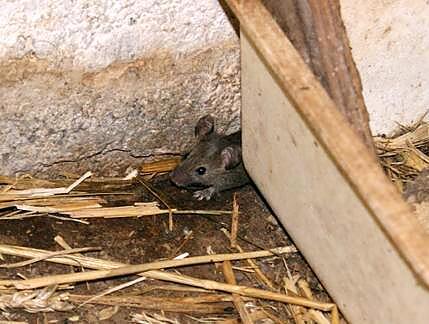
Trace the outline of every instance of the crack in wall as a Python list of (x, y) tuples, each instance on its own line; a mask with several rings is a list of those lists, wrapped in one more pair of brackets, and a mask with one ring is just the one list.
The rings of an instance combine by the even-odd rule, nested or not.
[[(174, 157), (183, 155), (182, 152), (174, 151), (155, 151), (151, 153), (143, 154), (136, 154), (131, 151), (133, 150), (117, 148), (113, 148), (106, 150), (107, 146), (113, 142), (107, 144), (105, 148), (99, 151), (90, 154), (86, 156), (80, 157), (75, 159), (63, 160), (56, 161), (49, 163), (43, 163), (41, 162), (36, 164), (30, 169), (17, 170), (16, 172), (17, 174), (24, 173), (29, 173), (27, 172), (43, 169), (47, 169), (57, 165), (64, 164), (77, 164), (85, 160), (89, 160), (95, 157), (100, 156), (105, 156), (115, 152), (122, 152), (127, 154), (134, 159), (142, 159), (142, 160), (154, 158), (167, 157)], [(41, 172), (40, 170), (36, 172)]]
[(0, 150), (0, 173), (10, 175), (17, 173), (30, 173), (57, 174), (65, 170), (77, 173), (90, 169), (107, 176), (123, 172), (127, 165), (136, 165), (139, 161), (156, 157), (177, 155), (187, 150), (194, 141), (192, 129), (200, 116), (207, 114), (215, 114), (218, 130), (231, 131), (238, 129), (240, 104), (239, 48), (233, 43), (227, 42), (176, 58), (167, 53), (144, 58), (140, 57), (130, 62), (119, 62), (97, 72), (71, 71), (54, 71), (46, 67), (46, 62), (34, 57), (27, 57), (13, 63), (12, 73), (8, 64), (1, 65), (4, 70), (10, 72), (5, 83), (0, 82), (1, 111), (0, 132), (4, 145)]

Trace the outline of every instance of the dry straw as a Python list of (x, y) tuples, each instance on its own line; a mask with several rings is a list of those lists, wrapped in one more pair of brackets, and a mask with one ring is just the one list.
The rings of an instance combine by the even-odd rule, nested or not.
[(411, 126), (407, 127), (402, 126), (401, 132), (389, 138), (381, 137), (375, 137), (374, 141), (380, 161), (384, 169), (393, 182), (397, 185), (398, 189), (402, 192), (406, 183), (412, 181), (421, 171), (429, 166), (429, 124), (420, 119), (417, 123)]

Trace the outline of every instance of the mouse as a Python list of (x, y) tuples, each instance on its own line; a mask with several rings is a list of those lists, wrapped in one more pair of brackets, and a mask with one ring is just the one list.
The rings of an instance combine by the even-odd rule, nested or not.
[(251, 182), (243, 165), (241, 143), (241, 130), (228, 135), (222, 134), (215, 131), (215, 118), (209, 114), (199, 119), (195, 127), (195, 135), (197, 143), (178, 165), (170, 174), (171, 181), (177, 186), (192, 190), (196, 190), (193, 195), (197, 200), (209, 200), (222, 191), (239, 187)]

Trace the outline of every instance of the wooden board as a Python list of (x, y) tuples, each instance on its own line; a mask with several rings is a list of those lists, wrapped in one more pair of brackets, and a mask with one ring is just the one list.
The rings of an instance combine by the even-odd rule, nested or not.
[(427, 323), (429, 318), (429, 237), (423, 230), (400, 195), (383, 173), (377, 162), (353, 131), (267, 11), (258, 0), (226, 1), (241, 22), (242, 62), (242, 115), (243, 149), (245, 164), (251, 176), (304, 255), (349, 321), (355, 323)]
[(333, 100), (337, 107), (364, 141), (368, 148), (375, 154), (375, 150), (369, 125), (369, 119), (362, 93), (362, 88), (359, 75), (353, 60), (349, 43), (340, 12), (340, 0), (307, 0), (303, 1), (289, 0), (262, 0), (262, 2), (291, 42), (318, 80)]

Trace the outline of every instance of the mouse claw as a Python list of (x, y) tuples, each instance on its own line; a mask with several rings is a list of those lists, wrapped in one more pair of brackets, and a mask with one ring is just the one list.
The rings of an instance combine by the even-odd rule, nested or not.
[(215, 189), (214, 187), (210, 187), (203, 190), (197, 191), (193, 194), (193, 197), (199, 200), (204, 200), (202, 199), (210, 200), (213, 196), (215, 193)]

